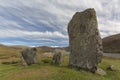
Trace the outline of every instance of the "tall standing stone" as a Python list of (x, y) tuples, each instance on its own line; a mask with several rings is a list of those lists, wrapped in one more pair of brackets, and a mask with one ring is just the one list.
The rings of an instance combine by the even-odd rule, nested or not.
[(76, 12), (72, 19), (69, 23), (68, 26), (69, 41), (70, 47), (70, 60), (69, 64), (74, 67), (76, 67), (82, 69), (88, 70), (92, 72), (95, 72), (97, 69), (98, 63), (100, 63), (102, 59), (103, 50), (102, 47), (102, 42), (98, 29), (98, 25), (96, 17), (96, 13), (95, 10), (90, 8), (91, 9), (88, 9), (82, 12)]
[(24, 60), (27, 64), (28, 65), (34, 64), (38, 64), (39, 63), (37, 57), (37, 53), (36, 55), (37, 49), (35, 48), (28, 48), (24, 50), (21, 52), (21, 54)]

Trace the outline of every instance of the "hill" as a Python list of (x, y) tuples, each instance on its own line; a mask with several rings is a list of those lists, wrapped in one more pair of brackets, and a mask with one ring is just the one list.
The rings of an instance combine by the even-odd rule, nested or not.
[[(102, 39), (103, 43), (103, 51), (106, 53), (120, 53), (120, 34), (116, 34), (116, 35), (109, 36)], [(65, 50), (69, 51), (69, 47), (64, 47)]]
[(36, 47), (39, 53), (40, 50), (40, 53), (51, 52), (52, 52), (56, 49), (62, 49), (66, 50), (66, 47), (55, 47), (43, 46), (38, 46), (40, 47)]
[(0, 62), (5, 63), (9, 63), (18, 62), (16, 61), (20, 60), (20, 51), (25, 48), (27, 48), (27, 46), (9, 46), (0, 44)]
[(114, 35), (103, 38), (103, 48), (104, 52), (111, 53), (120, 53), (120, 34), (115, 34), (117, 35)]

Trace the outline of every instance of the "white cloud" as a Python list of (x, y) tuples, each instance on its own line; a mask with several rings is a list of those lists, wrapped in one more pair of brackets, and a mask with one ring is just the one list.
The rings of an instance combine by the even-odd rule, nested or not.
[(59, 32), (55, 31), (56, 32), (51, 32), (47, 31), (45, 32), (31, 31), (17, 30), (13, 29), (15, 30), (9, 30), (11, 29), (6, 30), (8, 29), (2, 29), (4, 30), (0, 30), (0, 37), (4, 38), (9, 37), (19, 37), (23, 38), (21, 37), (26, 38), (24, 37), (29, 38), (33, 39), (31, 38), (35, 39), (34, 38), (36, 39), (45, 38), (67, 38), (67, 35), (65, 35)]
[(0, 28), (6, 29), (7, 28), (11, 29), (12, 28), (24, 28), (17, 23), (17, 22), (10, 20), (5, 19), (4, 17), (0, 16)]
[[(23, 38), (40, 40), (42, 39), (51, 40), (51, 38), (59, 38), (68, 39), (67, 32), (67, 25), (70, 20), (75, 12), (84, 10), (87, 8), (95, 8), (97, 14), (99, 27), (100, 31), (102, 37), (104, 37), (115, 34), (120, 33), (120, 0), (78, 0), (62, 0), (64, 1), (58, 0), (11, 0), (13, 1), (7, 0), (0, 0), (0, 38), (11, 37), (19, 37)], [(19, 18), (18, 22), (15, 18), (14, 21), (11, 17)], [(30, 24), (28, 25), (25, 24)]]

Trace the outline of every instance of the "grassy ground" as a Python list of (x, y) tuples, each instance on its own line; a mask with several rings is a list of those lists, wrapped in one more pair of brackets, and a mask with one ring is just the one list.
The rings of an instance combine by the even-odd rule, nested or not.
[[(107, 75), (103, 76), (97, 75), (99, 74), (95, 74), (88, 72), (84, 71), (80, 70), (82, 71), (77, 71), (73, 69), (71, 69), (67, 67), (68, 60), (66, 57), (66, 60), (64, 64), (62, 65), (64, 66), (56, 66), (52, 65), (49, 63), (42, 63), (41, 61), (40, 65), (34, 65), (27, 67), (23, 67), (19, 65), (21, 64), (8, 64), (10, 65), (4, 64), (0, 64), (0, 80), (120, 80), (120, 60), (118, 59), (116, 59), (104, 58), (102, 62), (99, 66), (100, 67), (106, 71), (107, 73)], [(117, 67), (117, 71), (107, 71), (106, 68), (111, 64), (112, 64), (116, 66)]]
[[(48, 62), (52, 59), (47, 57), (47, 58), (43, 55), (41, 53), (39, 49), (38, 52), (38, 57), (40, 60), (40, 65), (33, 65), (28, 67), (24, 66), (24, 67), (20, 65), (20, 56), (19, 54), (21, 49), (12, 48), (3, 46), (1, 47), (0, 48), (0, 80), (120, 80), (120, 59), (116, 59), (104, 58), (102, 62), (102, 63), (99, 64), (99, 67), (103, 69), (107, 72), (107, 75), (103, 76), (97, 75), (99, 74), (94, 74), (89, 72), (83, 71), (77, 71), (68, 67), (68, 58), (66, 57), (64, 62), (62, 66), (58, 66), (52, 65), (49, 63)], [(109, 71), (105, 69), (111, 64), (116, 66), (117, 70), (118, 71)], [(11, 64), (14, 62), (19, 62), (16, 64)], [(1, 64), (4, 62), (6, 64)], [(43, 62), (47, 62), (48, 63), (43, 63)]]

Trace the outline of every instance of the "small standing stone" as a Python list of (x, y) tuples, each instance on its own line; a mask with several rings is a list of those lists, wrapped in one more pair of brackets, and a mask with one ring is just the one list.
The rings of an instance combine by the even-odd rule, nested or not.
[(28, 48), (26, 49), (21, 52), (22, 57), (27, 64), (28, 65), (34, 64), (38, 64), (39, 63), (37, 57), (37, 53), (36, 55), (37, 49), (35, 48)]
[(70, 60), (69, 64), (74, 67), (82, 69), (92, 71), (90, 72), (95, 72), (97, 69), (98, 63), (100, 63), (102, 59), (103, 50), (102, 47), (102, 42), (98, 28), (97, 17), (96, 19), (96, 14), (95, 10), (90, 8), (91, 9), (88, 9), (82, 12), (76, 12), (74, 16), (72, 18), (68, 25), (69, 42), (70, 46)]
[(63, 59), (62, 50), (56, 49), (55, 49), (53, 53), (54, 53), (52, 61), (52, 64), (61, 65), (63, 61)]

